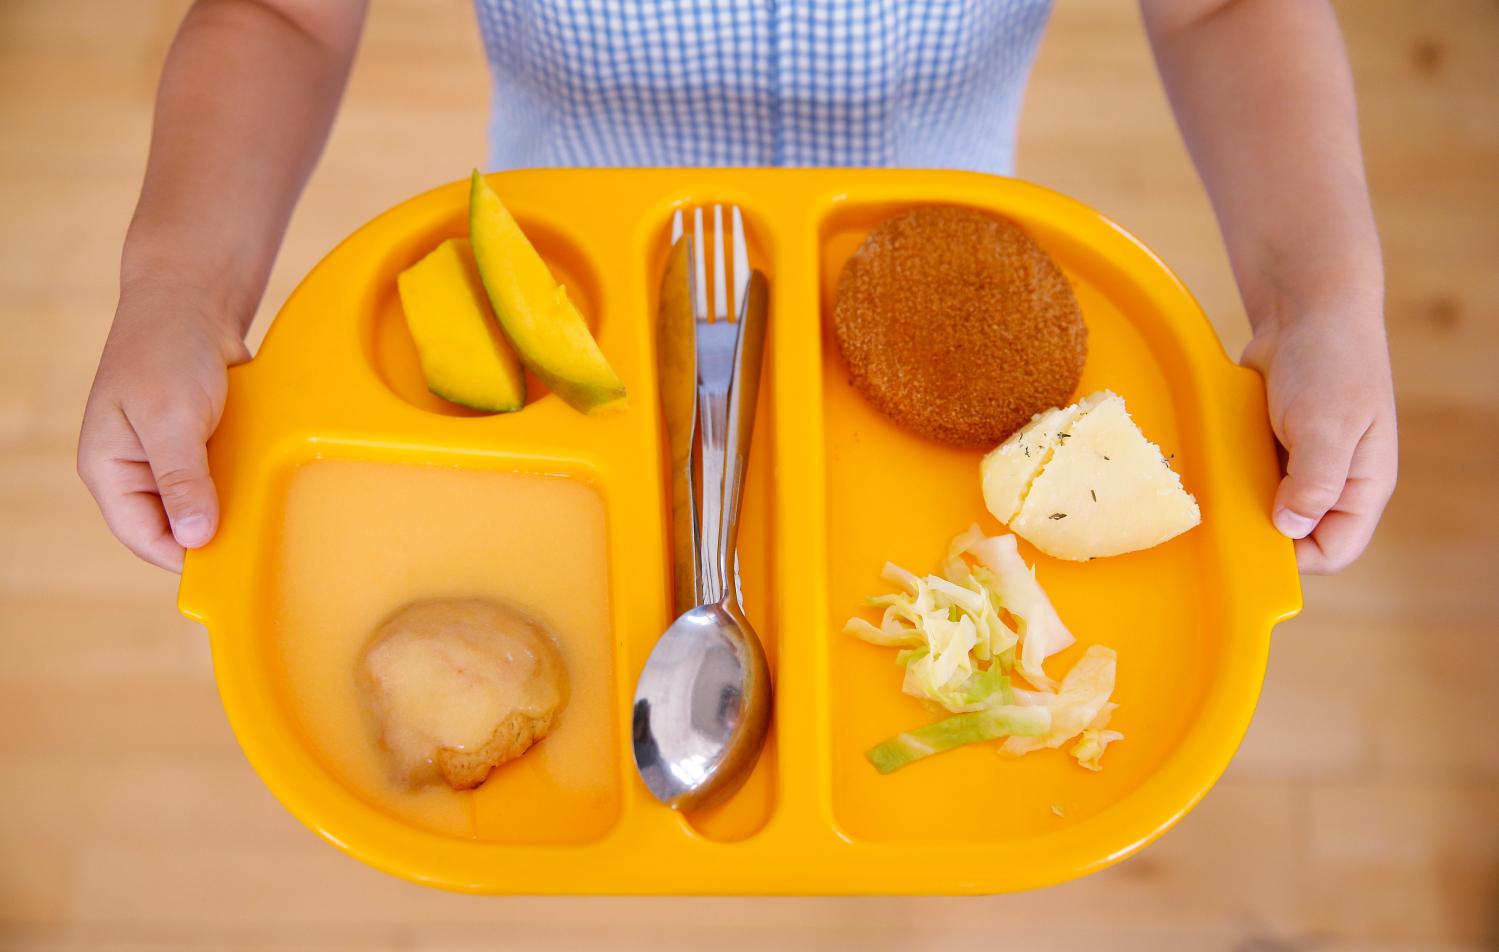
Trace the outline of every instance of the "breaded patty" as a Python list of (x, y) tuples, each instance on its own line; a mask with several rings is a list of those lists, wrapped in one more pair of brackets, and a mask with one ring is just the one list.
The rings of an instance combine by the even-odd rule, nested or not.
[(1055, 262), (1015, 222), (967, 208), (925, 205), (891, 217), (872, 230), (842, 269), (833, 318), (836, 336), (854, 386), (884, 414), (906, 429), (947, 444), (992, 448), (1044, 409), (1069, 403), (1085, 363), (1087, 331), (1073, 291)]
[(417, 785), (440, 779), (455, 789), (469, 789), (485, 782), (492, 769), (521, 755), (555, 729), (568, 694), (565, 664), (551, 637), (539, 623), (511, 607), (479, 598), (429, 600), (410, 604), (389, 618), (375, 634), (356, 667), (356, 678), (365, 703), (377, 722), (381, 746), (390, 753), (397, 775)]

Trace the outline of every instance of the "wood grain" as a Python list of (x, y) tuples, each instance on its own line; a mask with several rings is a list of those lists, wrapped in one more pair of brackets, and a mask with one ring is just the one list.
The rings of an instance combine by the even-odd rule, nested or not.
[[(279, 808), (242, 759), (217, 704), (203, 634), (173, 612), (174, 579), (137, 561), (111, 540), (71, 469), (77, 421), (114, 303), (119, 245), (142, 169), (154, 80), (183, 0), (10, 0), (0, 5), (0, 291), (5, 303), (0, 361), (0, 946), (8, 949), (463, 950), (508, 945), (529, 948), (819, 948), (1234, 949), (1479, 949), (1499, 939), (1499, 744), (1492, 739), (1499, 671), (1499, 545), (1499, 102), (1499, 6), (1477, 0), (1340, 2), (1361, 99), (1364, 141), (1389, 268), (1388, 317), (1400, 396), (1403, 482), (1369, 555), (1340, 577), (1307, 581), (1305, 614), (1278, 630), (1264, 700), (1238, 760), (1200, 808), (1155, 846), (1103, 874), (1039, 893), (968, 900), (482, 900), (424, 890), (369, 870), (326, 847)], [(1127, 224), (1182, 274), (1235, 354), (1247, 338), (1243, 315), (1207, 202), (1173, 127), (1132, 3), (1061, 0), (1040, 57), (1023, 121), (1020, 173), (1079, 197)], [(381, 0), (374, 7), (344, 112), (280, 254), (255, 337), (299, 277), (338, 239), (390, 204), (482, 163), (488, 78), (466, 0)]]

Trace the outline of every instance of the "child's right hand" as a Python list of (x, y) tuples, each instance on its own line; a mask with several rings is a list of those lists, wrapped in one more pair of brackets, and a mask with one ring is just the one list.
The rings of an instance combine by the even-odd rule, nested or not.
[(181, 572), (185, 549), (202, 546), (214, 535), (219, 517), (216, 492), (207, 467), (206, 443), (222, 415), (227, 386), (227, 367), (250, 358), (237, 322), (212, 303), (211, 291), (160, 284), (124, 288), (85, 411), (78, 449), (77, 468), (114, 535), (138, 556), (161, 567)]

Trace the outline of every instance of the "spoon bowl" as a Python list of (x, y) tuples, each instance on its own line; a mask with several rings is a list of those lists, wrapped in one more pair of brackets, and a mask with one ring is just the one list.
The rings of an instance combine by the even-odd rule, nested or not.
[(636, 688), (632, 731), (635, 760), (643, 781), (658, 800), (675, 808), (688, 810), (718, 803), (736, 791), (749, 775), (763, 745), (769, 721), (771, 689), (762, 644), (736, 603), (730, 600), (696, 607), (682, 614), (660, 638), (649, 657)]

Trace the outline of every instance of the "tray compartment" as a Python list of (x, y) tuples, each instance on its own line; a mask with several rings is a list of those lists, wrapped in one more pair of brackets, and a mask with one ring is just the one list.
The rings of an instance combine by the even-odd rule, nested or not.
[[(429, 392), (422, 375), (416, 349), (408, 329), (399, 296), (392, 281), (389, 294), (381, 296), (373, 314), (366, 345), (372, 363), (381, 381), (397, 396), (419, 409), (450, 416), (470, 417), (491, 415), (449, 402)], [(557, 281), (565, 286), (572, 301), (597, 335), (600, 328), (602, 297), (598, 275), (581, 248), (571, 237), (541, 219), (529, 216), (517, 218), (522, 229), (538, 250)], [(392, 253), (390, 269), (395, 274), (411, 266), (445, 239), (468, 236), (467, 218), (444, 222), (418, 245), (404, 243)], [(526, 407), (531, 407), (551, 395), (547, 387), (528, 369)]]
[[(745, 613), (763, 643), (773, 684), (779, 673), (779, 627), (775, 601), (780, 580), (773, 557), (776, 537), (776, 404), (773, 382), (777, 373), (774, 344), (778, 316), (773, 305), (768, 313), (766, 349), (739, 528), (738, 567)], [(774, 287), (776, 269), (771, 246), (765, 239), (767, 224), (749, 196), (725, 195), (707, 190), (695, 190), (661, 211), (654, 227), (647, 223), (641, 258), (649, 300), (645, 311), (654, 342), (660, 298), (660, 283), (670, 248), (670, 218), (675, 206), (686, 210), (684, 226), (689, 234), (693, 229), (691, 207), (703, 207), (705, 235), (712, 235), (712, 203), (724, 204), (725, 233), (729, 231), (728, 203), (740, 204), (750, 265), (764, 271)], [(765, 748), (745, 785), (724, 803), (688, 814), (686, 820), (696, 833), (713, 841), (735, 842), (757, 834), (776, 811), (778, 771), (777, 719), (773, 717)], [(670, 477), (663, 432), (661, 448), (661, 489), (664, 511), (669, 513)], [(669, 525), (662, 521), (662, 551), (670, 553)], [(663, 618), (670, 618), (670, 592), (663, 589)], [(705, 261), (711, 290), (713, 266), (710, 243)]]
[[(582, 477), (520, 472), (437, 459), (427, 464), (362, 461), (338, 456), (307, 460), (285, 474), (282, 518), (266, 616), (268, 670), (301, 740), (340, 783), (393, 818), (454, 838), (504, 843), (577, 843), (598, 840), (619, 818), (621, 779), (608, 580), (605, 507), (601, 495)], [(568, 666), (571, 694), (560, 728), (527, 756), (501, 769), (475, 792), (455, 792), (439, 786), (414, 791), (390, 779), (388, 762), (372, 743), (374, 724), (360, 704), (353, 677), (354, 659), (378, 623), (408, 601), (443, 596), (495, 598), (519, 606), (555, 632)]]
[[(823, 399), (826, 464), (829, 656), (834, 810), (840, 829), (858, 839), (886, 842), (1001, 843), (1045, 834), (1084, 821), (1128, 795), (1168, 757), (1192, 722), (1217, 661), (1215, 561), (1203, 527), (1148, 552), (1079, 564), (1050, 559), (1022, 542), (1022, 551), (1080, 642), (1047, 665), (1054, 675), (1064, 672), (1090, 642), (1107, 645), (1119, 651), (1116, 726), (1128, 739), (1110, 748), (1102, 774), (1083, 770), (1061, 751), (1043, 751), (1017, 760), (1001, 759), (992, 744), (960, 749), (885, 777), (873, 771), (862, 752), (894, 733), (946, 716), (938, 707), (900, 693), (901, 674), (891, 649), (878, 649), (838, 633), (847, 617), (860, 611), (863, 596), (888, 590), (878, 572), (887, 559), (920, 574), (934, 570), (950, 537), (975, 521), (990, 534), (1004, 530), (984, 509), (977, 470), (983, 452), (956, 450), (910, 434), (886, 420), (851, 386), (830, 324), (842, 264), (872, 227), (917, 202), (863, 198), (853, 192), (830, 209), (822, 230)], [(1089, 327), (1089, 354), (1078, 396), (1106, 386), (1124, 395), (1137, 422), (1169, 453), (1178, 452), (1188, 488), (1200, 491), (1203, 436), (1173, 411), (1172, 376), (1183, 374), (1175, 347), (1161, 347), (1139, 323), (1154, 319), (1089, 249), (1063, 230), (1025, 218), (998, 187), (981, 207), (1019, 219), (1066, 271)], [(985, 822), (975, 824), (971, 810), (951, 808), (958, 789), (965, 803), (984, 803)]]

